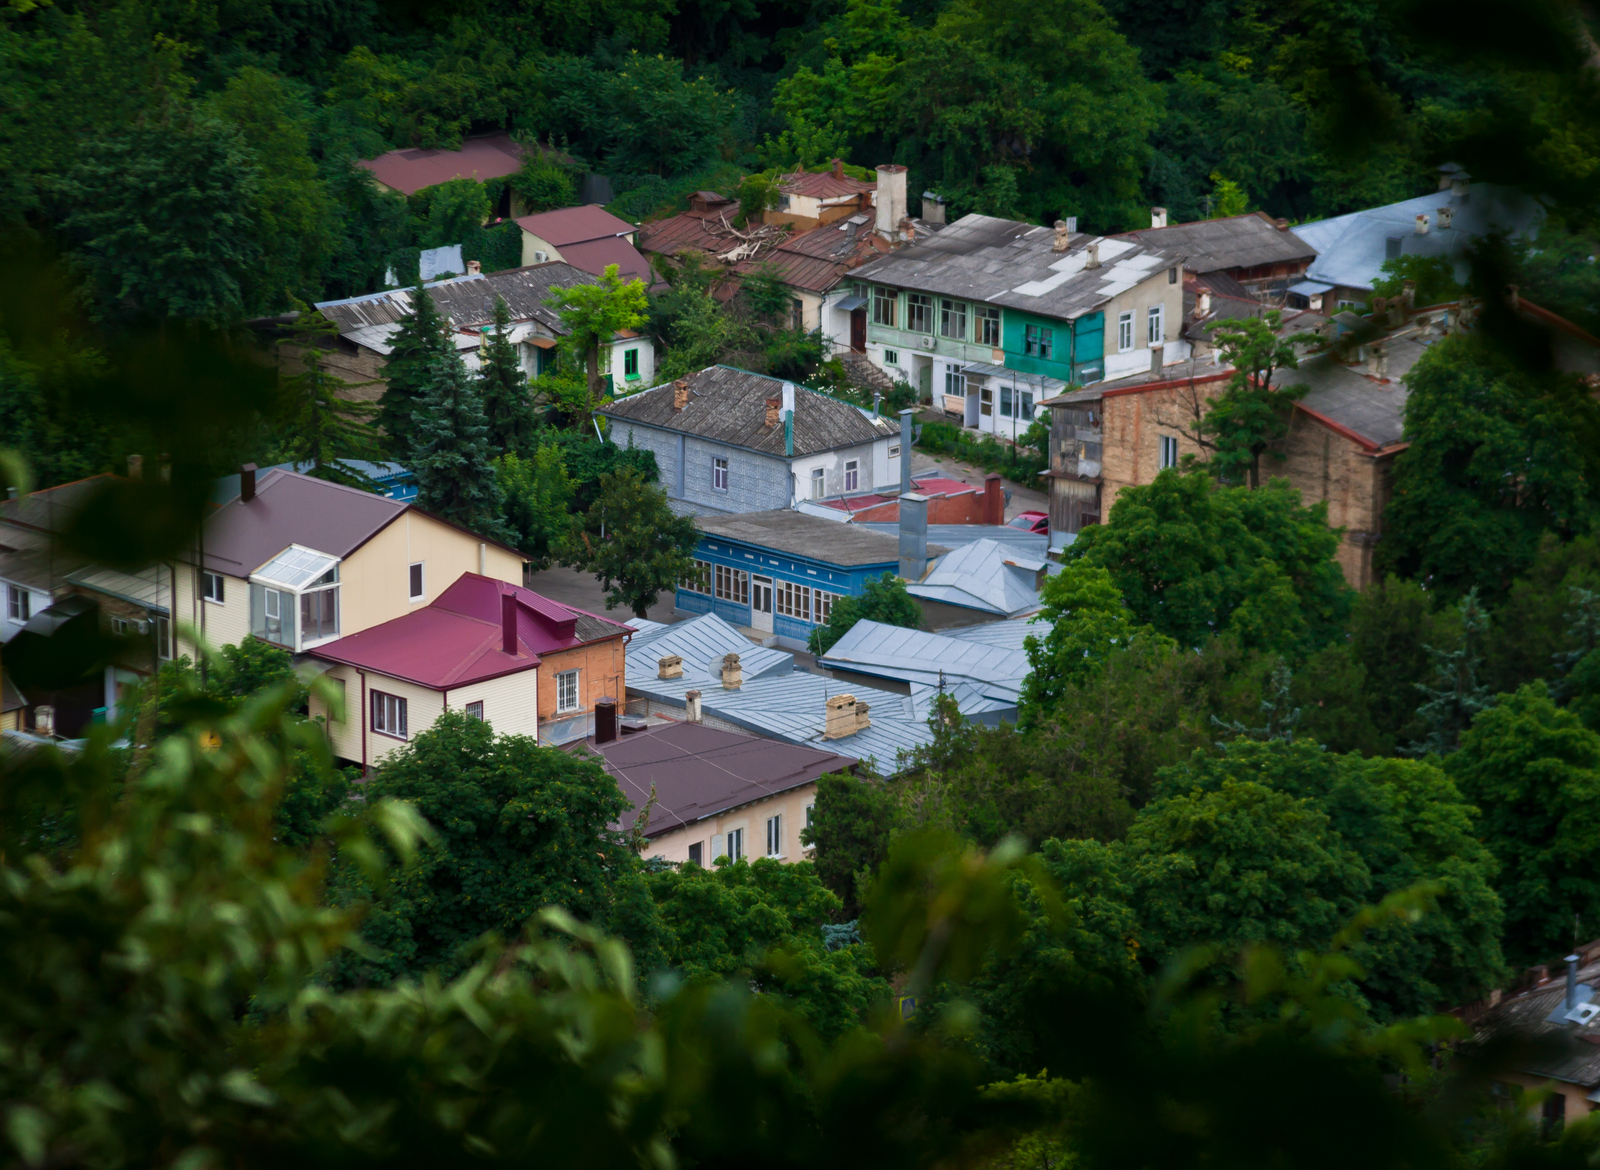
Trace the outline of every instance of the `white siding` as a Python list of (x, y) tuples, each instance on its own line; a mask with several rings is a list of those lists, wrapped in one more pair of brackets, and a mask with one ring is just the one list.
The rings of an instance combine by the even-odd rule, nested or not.
[(194, 566), (179, 563), (175, 568), (178, 613), (173, 616), (180, 629), (179, 653), (195, 657), (195, 638), (183, 636), (183, 627), (188, 627), (214, 648), (240, 645), (249, 634), (249, 586), (247, 580), (224, 575), (224, 602), (218, 603), (202, 599), (199, 595)]
[(480, 701), (484, 703), (484, 717), (496, 734), (505, 735), (511, 734), (538, 737), (538, 668), (533, 668), (497, 678), (452, 689), (447, 693), (450, 711), (462, 711), (469, 703)]

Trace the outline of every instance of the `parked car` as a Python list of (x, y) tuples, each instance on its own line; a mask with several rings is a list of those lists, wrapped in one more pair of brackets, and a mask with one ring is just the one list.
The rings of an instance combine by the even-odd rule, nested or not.
[(1023, 511), (1007, 522), (1008, 526), (1035, 533), (1049, 535), (1049, 518), (1045, 511)]

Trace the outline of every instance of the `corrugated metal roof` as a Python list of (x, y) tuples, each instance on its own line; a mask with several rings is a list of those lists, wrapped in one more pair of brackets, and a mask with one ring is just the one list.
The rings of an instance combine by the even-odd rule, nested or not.
[(632, 234), (636, 229), (634, 225), (606, 211), (601, 206), (592, 204), (564, 208), (518, 217), (514, 221), (519, 227), (559, 248), (595, 240)]
[(1107, 238), (1099, 240), (1099, 268), (1086, 268), (1087, 246), (1094, 238), (1081, 234), (1072, 236), (1069, 249), (1059, 254), (1053, 250), (1053, 229), (971, 213), (927, 240), (856, 269), (858, 277), (903, 288), (1010, 307), (1061, 319), (1074, 319), (1181, 261), (1181, 254), (1151, 248), (1133, 240)]
[(1044, 552), (1025, 560), (1018, 550), (994, 540), (979, 540), (959, 548), (938, 560), (920, 582), (908, 584), (907, 591), (913, 596), (1008, 617), (1025, 614), (1039, 608), (1039, 596), (1034, 584), (1040, 571), (1054, 570), (1043, 561)]
[[(1007, 709), (1014, 715), (1023, 682), (1031, 669), (1021, 645), (991, 644), (981, 637), (954, 637), (955, 631), (929, 632), (860, 620), (818, 661), (822, 666), (895, 679), (936, 690), (941, 682), (961, 705), (962, 714), (970, 716)], [(998, 638), (1003, 642), (1016, 630), (1027, 631), (1031, 623), (1007, 620), (969, 628), (982, 629), (989, 625), (1008, 627)], [(1031, 632), (1041, 635), (1046, 631), (1034, 625)]]
[[(783, 380), (719, 365), (688, 376), (689, 400), (683, 410), (673, 411), (674, 387), (669, 383), (618, 399), (597, 412), (617, 419), (635, 422), (785, 458), (785, 433), (782, 423), (769, 428), (766, 424), (768, 398), (782, 398)], [(793, 456), (797, 457), (869, 443), (898, 434), (898, 428), (886, 418), (876, 418), (855, 405), (837, 400), (796, 384), (794, 405)]]
[(379, 495), (287, 471), (274, 469), (258, 479), (256, 498), (248, 503), (237, 498), (215, 510), (205, 521), (203, 543), (206, 568), (238, 578), (246, 577), (294, 543), (337, 557), (344, 558), (405, 511), (408, 506)]
[(607, 266), (617, 265), (620, 278), (643, 280), (647, 285), (656, 281), (647, 261), (634, 245), (622, 238), (610, 237), (601, 239), (560, 246), (564, 262), (595, 276), (603, 276)]
[(108, 488), (117, 477), (106, 472), (11, 499), (0, 500), (0, 522), (44, 532), (63, 532), (74, 514), (99, 492)]
[[(454, 329), (484, 325), (492, 321), (496, 296), (505, 300), (513, 322), (534, 321), (556, 336), (566, 334), (557, 312), (542, 303), (556, 289), (597, 283), (593, 275), (567, 263), (553, 261), (485, 275), (468, 276), (424, 286), (439, 312)], [(412, 313), (412, 289), (395, 289), (354, 298), (318, 303), (316, 307), (347, 336), (356, 336), (359, 329), (393, 327)]]
[(371, 159), (360, 160), (357, 165), (371, 172), (380, 182), (408, 196), (421, 189), (461, 177), (474, 178), (481, 182), (514, 174), (521, 167), (523, 148), (503, 132), (482, 137), (466, 139), (458, 150), (404, 148), (390, 151)]
[(780, 177), (780, 189), (787, 193), (822, 199), (834, 199), (874, 192), (877, 183), (858, 180), (847, 175), (836, 178), (831, 171), (821, 172), (803, 172), (787, 174)]
[(169, 614), (174, 590), (173, 574), (157, 564), (133, 572), (90, 566), (69, 575), (66, 579), (75, 585), (121, 599), (161, 614)]
[(1316, 256), (1316, 249), (1290, 229), (1281, 230), (1262, 212), (1253, 212), (1245, 215), (1144, 229), (1121, 234), (1115, 238), (1136, 240), (1150, 247), (1183, 254), (1187, 269), (1200, 274), (1228, 268), (1310, 260)]
[(642, 224), (639, 230), (638, 245), (642, 251), (672, 254), (691, 250), (713, 255), (725, 253), (742, 242), (730, 224), (738, 211), (737, 203), (728, 203), (707, 211), (691, 211), (653, 222)]
[[(898, 536), (873, 531), (874, 525), (848, 524), (800, 512), (783, 509), (754, 513), (739, 513), (699, 518), (698, 523), (707, 538), (721, 538), (838, 567), (898, 566), (899, 554)], [(945, 546), (929, 543), (929, 556), (936, 556), (950, 551)]]

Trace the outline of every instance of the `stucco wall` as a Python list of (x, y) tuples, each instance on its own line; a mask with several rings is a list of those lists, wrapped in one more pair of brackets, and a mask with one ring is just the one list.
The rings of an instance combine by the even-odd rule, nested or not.
[[(464, 573), (480, 571), (480, 545), (483, 575), (521, 585), (522, 557), (409, 509), (341, 563), (341, 635), (347, 635), (393, 619), (434, 600)], [(424, 595), (414, 602), (409, 597), (409, 564), (424, 563)]]
[(708, 867), (714, 862), (713, 841), (720, 836), (726, 849), (726, 834), (741, 827), (745, 833), (745, 856), (752, 860), (766, 855), (766, 820), (776, 815), (782, 818), (782, 852), (777, 859), (786, 862), (805, 860), (811, 853), (800, 844), (800, 833), (806, 825), (806, 809), (815, 803), (816, 787), (813, 781), (802, 786), (691, 824), (675, 828), (652, 838), (643, 854), (647, 858), (659, 857), (674, 862), (688, 861), (690, 844), (701, 842), (703, 863)]

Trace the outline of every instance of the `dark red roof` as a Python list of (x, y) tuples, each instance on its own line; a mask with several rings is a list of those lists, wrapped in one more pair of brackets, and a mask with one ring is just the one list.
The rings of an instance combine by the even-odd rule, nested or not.
[(470, 177), (481, 182), (515, 173), (522, 165), (522, 147), (504, 133), (464, 140), (460, 150), (420, 149), (397, 149), (370, 159), (360, 160), (357, 165), (369, 170), (380, 182), (408, 196), (419, 190), (457, 178)]
[(831, 171), (813, 173), (795, 173), (782, 176), (780, 180), (780, 189), (785, 192), (822, 199), (840, 198), (875, 191), (876, 184), (855, 179), (848, 176), (835, 177)]
[(612, 237), (560, 246), (560, 253), (564, 261), (573, 267), (596, 276), (603, 276), (607, 266), (615, 264), (622, 279), (641, 279), (648, 283), (654, 280), (648, 263), (640, 252), (625, 239)]
[(634, 225), (613, 215), (597, 204), (556, 209), (551, 211), (518, 217), (514, 221), (521, 228), (563, 250), (569, 245), (631, 234), (636, 230)]
[(731, 203), (708, 211), (689, 211), (640, 226), (639, 247), (644, 251), (673, 254), (684, 250), (696, 250), (712, 255), (728, 251), (742, 242), (730, 225), (738, 210), (737, 205)]
[[(631, 628), (603, 617), (564, 606), (524, 588), (473, 573), (464, 574), (432, 603), (401, 617), (308, 651), (311, 655), (442, 690), (537, 667), (541, 655), (630, 634)], [(514, 598), (518, 653), (508, 655), (502, 648), (500, 617), (503, 596)]]

